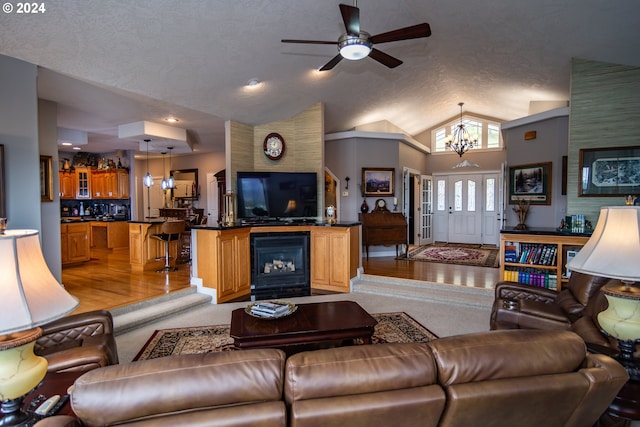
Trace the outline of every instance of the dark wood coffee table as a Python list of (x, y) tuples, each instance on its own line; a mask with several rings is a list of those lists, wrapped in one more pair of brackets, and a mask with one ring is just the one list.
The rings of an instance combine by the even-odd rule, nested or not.
[(352, 343), (354, 339), (361, 339), (366, 343), (370, 343), (377, 321), (354, 301), (334, 301), (298, 305), (297, 311), (289, 316), (277, 319), (263, 319), (254, 317), (246, 313), (244, 308), (237, 309), (232, 312), (230, 328), (230, 335), (234, 340), (234, 346), (238, 349), (244, 349), (270, 347), (280, 348), (290, 353), (311, 349), (321, 348)]

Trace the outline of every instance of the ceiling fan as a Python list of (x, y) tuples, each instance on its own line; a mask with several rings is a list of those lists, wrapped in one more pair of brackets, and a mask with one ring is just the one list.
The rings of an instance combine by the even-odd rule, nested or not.
[(360, 29), (359, 7), (355, 6), (340, 4), (339, 6), (346, 30), (339, 38), (337, 42), (333, 41), (307, 40), (286, 39), (280, 40), (284, 43), (323, 44), (336, 44), (340, 53), (318, 70), (323, 71), (331, 70), (344, 58), (352, 60), (359, 60), (368, 56), (386, 66), (393, 69), (404, 62), (372, 47), (377, 44), (412, 39), (417, 38), (428, 37), (432, 34), (428, 22), (387, 32), (372, 36), (368, 33)]

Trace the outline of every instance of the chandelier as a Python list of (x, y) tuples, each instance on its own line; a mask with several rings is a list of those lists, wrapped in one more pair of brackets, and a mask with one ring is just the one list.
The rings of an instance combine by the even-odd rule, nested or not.
[(452, 134), (447, 137), (446, 142), (446, 147), (457, 153), (460, 157), (470, 149), (476, 147), (478, 138), (475, 136), (471, 138), (463, 123), (462, 114), (462, 108), (464, 103), (460, 102), (458, 105), (460, 106), (460, 122), (454, 129)]

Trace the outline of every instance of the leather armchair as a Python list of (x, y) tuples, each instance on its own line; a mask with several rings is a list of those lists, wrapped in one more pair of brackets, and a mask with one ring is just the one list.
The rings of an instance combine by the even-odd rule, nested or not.
[(48, 362), (48, 372), (85, 371), (109, 365), (118, 364), (118, 357), (117, 348), (113, 332), (113, 319), (111, 313), (105, 310), (88, 312), (67, 316), (42, 326), (43, 334), (36, 342), (34, 351), (37, 355), (45, 357)]
[(491, 330), (504, 329), (543, 329), (570, 330), (578, 334), (586, 343), (611, 348), (617, 350), (617, 341), (602, 332), (597, 320), (597, 314), (606, 309), (608, 305), (606, 299), (600, 290), (605, 284), (618, 282), (612, 279), (573, 272), (565, 289), (558, 291), (507, 281), (497, 283), (495, 287), (495, 296), (490, 321)]

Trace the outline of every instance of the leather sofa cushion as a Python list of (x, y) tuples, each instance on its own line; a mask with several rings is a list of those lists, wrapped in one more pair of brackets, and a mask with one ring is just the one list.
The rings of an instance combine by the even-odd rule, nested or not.
[(418, 387), (436, 383), (436, 368), (429, 348), (424, 345), (412, 343), (397, 344), (383, 344), (343, 347), (295, 354), (287, 360), (285, 371), (285, 399), (288, 404), (294, 401), (335, 396), (342, 396)]
[(336, 348), (296, 354), (289, 358), (285, 370), (285, 399), (290, 407), (290, 425), (294, 427), (312, 427), (345, 426), (354, 427), (378, 425), (394, 425), (406, 427), (436, 427), (445, 405), (446, 398), (443, 389), (436, 383), (436, 373), (432, 355), (424, 343), (393, 343)]
[(488, 333), (477, 333), (454, 337), (445, 337), (427, 343), (434, 355), (438, 369), (439, 383), (444, 386), (455, 384), (509, 378), (526, 377), (571, 372), (579, 368), (586, 355), (585, 343), (577, 334), (567, 331), (515, 330), (499, 330)]
[[(227, 425), (239, 425), (251, 419), (251, 425), (260, 425), (259, 420), (270, 420), (271, 424), (262, 425), (285, 425), (286, 417), (282, 397), (285, 356), (283, 351), (272, 349), (183, 355), (154, 359), (119, 365), (115, 365), (87, 372), (76, 380), (71, 397), (72, 408), (85, 425), (108, 425), (162, 415), (175, 425), (184, 425), (186, 418), (201, 417), (197, 412), (213, 412), (205, 416), (213, 419), (220, 410), (220, 416), (227, 412), (227, 418), (241, 420), (235, 424), (229, 421)], [(275, 418), (281, 422), (274, 423)]]

